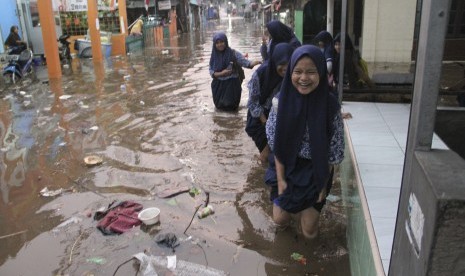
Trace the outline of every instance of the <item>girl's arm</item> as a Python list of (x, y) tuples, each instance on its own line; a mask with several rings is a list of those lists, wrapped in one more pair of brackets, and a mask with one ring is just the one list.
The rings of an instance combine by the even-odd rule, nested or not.
[(242, 54), (243, 53), (237, 52), (239, 51), (234, 50), (237, 62), (243, 67), (251, 69), (257, 65), (262, 63), (261, 61), (257, 60), (253, 60), (251, 61), (245, 58)]
[(260, 104), (259, 102), (260, 96), (260, 88), (259, 77), (257, 73), (257, 71), (255, 71), (252, 76), (248, 84), (249, 93), (249, 97), (248, 101), (247, 106), (251, 114), (254, 118), (260, 118), (263, 113), (263, 108)]
[(341, 163), (344, 158), (344, 149), (345, 145), (344, 140), (344, 133), (343, 122), (341, 112), (337, 112), (333, 120), (332, 129), (333, 134), (330, 140), (329, 151), (329, 165), (333, 165)]
[(287, 188), (287, 184), (285, 176), (285, 167), (279, 160), (275, 155), (275, 162), (277, 178), (278, 191), (278, 195), (282, 194), (285, 189)]

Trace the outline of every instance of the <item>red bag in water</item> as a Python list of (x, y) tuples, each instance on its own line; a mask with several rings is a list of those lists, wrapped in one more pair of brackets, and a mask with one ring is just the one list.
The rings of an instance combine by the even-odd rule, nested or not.
[[(138, 212), (144, 208), (141, 204), (130, 201), (123, 201), (117, 205), (108, 209), (105, 216), (103, 217), (97, 225), (97, 228), (105, 235), (114, 235), (123, 233), (129, 230), (135, 226), (139, 226), (142, 222), (138, 218)], [(93, 218), (97, 217), (97, 215)]]

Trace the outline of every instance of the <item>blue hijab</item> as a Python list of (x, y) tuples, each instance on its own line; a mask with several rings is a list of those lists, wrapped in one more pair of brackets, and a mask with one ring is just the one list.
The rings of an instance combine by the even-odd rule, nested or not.
[(295, 35), (293, 29), (289, 27), (283, 23), (278, 20), (273, 20), (266, 24), (266, 27), (271, 37), (270, 49), (269, 50), (268, 57), (271, 57), (274, 49), (277, 44), (284, 42), (289, 43), (295, 49), (302, 45), (298, 39)]
[[(311, 45), (305, 45), (296, 49), (293, 54), (289, 64), (281, 87), (278, 108), (275, 137), (274, 152), (279, 161), (284, 164), (286, 171), (286, 175), (292, 171), (296, 163), (301, 144), (306, 128), (308, 126), (312, 153), (312, 158), (314, 169), (314, 180), (319, 192), (324, 187), (326, 179), (329, 175), (328, 160), (328, 155), (330, 139), (332, 135), (332, 125), (334, 116), (339, 110), (339, 104), (330, 91), (327, 79), (326, 63), (323, 55), (321, 51), (318, 47)], [(307, 95), (300, 94), (293, 85), (291, 79), (292, 73), (298, 61), (305, 56), (310, 57), (316, 65), (320, 79), (316, 90)]]
[(264, 104), (268, 98), (272, 93), (277, 85), (281, 82), (283, 78), (277, 73), (277, 66), (288, 63), (292, 55), (293, 47), (288, 43), (280, 43), (276, 45), (270, 60), (265, 63), (263, 67), (261, 66), (257, 69), (260, 82), (260, 89), (261, 87), (259, 103)]
[(324, 54), (326, 61), (335, 59), (334, 58), (334, 51), (333, 38), (331, 34), (326, 31), (322, 31), (316, 35), (313, 40), (315, 45), (317, 45), (317, 47), (320, 41), (324, 43)]
[[(219, 72), (227, 68), (227, 67), (233, 59), (233, 51), (229, 46), (228, 40), (226, 34), (223, 32), (217, 32), (213, 37), (213, 43), (212, 52), (209, 65), (210, 65), (210, 69), (211, 67), (214, 72)], [(226, 47), (224, 51), (218, 51), (215, 46), (215, 45), (218, 40), (224, 41)]]

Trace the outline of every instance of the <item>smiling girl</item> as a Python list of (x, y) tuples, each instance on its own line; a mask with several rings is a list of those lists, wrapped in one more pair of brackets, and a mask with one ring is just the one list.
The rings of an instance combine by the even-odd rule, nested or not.
[(296, 49), (292, 56), (282, 84), (280, 92), (275, 99), (266, 126), (266, 131), (269, 144), (273, 154), (269, 159), (270, 165), (266, 173), (265, 180), (267, 185), (271, 186), (271, 193), (270, 197), (273, 202), (273, 219), (276, 224), (282, 226), (288, 225), (293, 214), (297, 214), (304, 237), (313, 239), (318, 233), (318, 224), (319, 216), (331, 187), (333, 171), (333, 165), (343, 162), (344, 154), (343, 124), (340, 113), (340, 107), (335, 97), (329, 91), (329, 85), (327, 79), (326, 62), (323, 54), (318, 47), (311, 45), (305, 45)]

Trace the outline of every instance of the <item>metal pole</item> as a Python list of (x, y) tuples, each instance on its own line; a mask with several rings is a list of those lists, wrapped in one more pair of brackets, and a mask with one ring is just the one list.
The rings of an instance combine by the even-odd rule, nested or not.
[(339, 103), (342, 103), (343, 93), (343, 87), (344, 85), (343, 80), (344, 74), (345, 52), (346, 28), (347, 28), (346, 24), (347, 10), (347, 1), (349, 0), (342, 0), (341, 19), (341, 29), (340, 36), (341, 34), (339, 61), (339, 68), (338, 85), (337, 90), (338, 88), (338, 97)]
[(327, 31), (333, 35), (334, 35), (333, 30), (333, 25), (334, 19), (333, 21), (334, 15), (334, 0), (328, 0), (327, 5)]
[(414, 88), (411, 108), (409, 129), (400, 198), (392, 254), (391, 259), (390, 272), (395, 270), (395, 267), (404, 265), (398, 251), (406, 245), (401, 244), (401, 234), (405, 229), (405, 211), (408, 207), (409, 195), (411, 190), (412, 174), (412, 167), (414, 159), (414, 155), (416, 151), (430, 151), (433, 137), (435, 119), (442, 67), (443, 52), (444, 48), (448, 19), (448, 12), (450, 5), (450, 0), (423, 0), (421, 12), (421, 19), (416, 64)]

